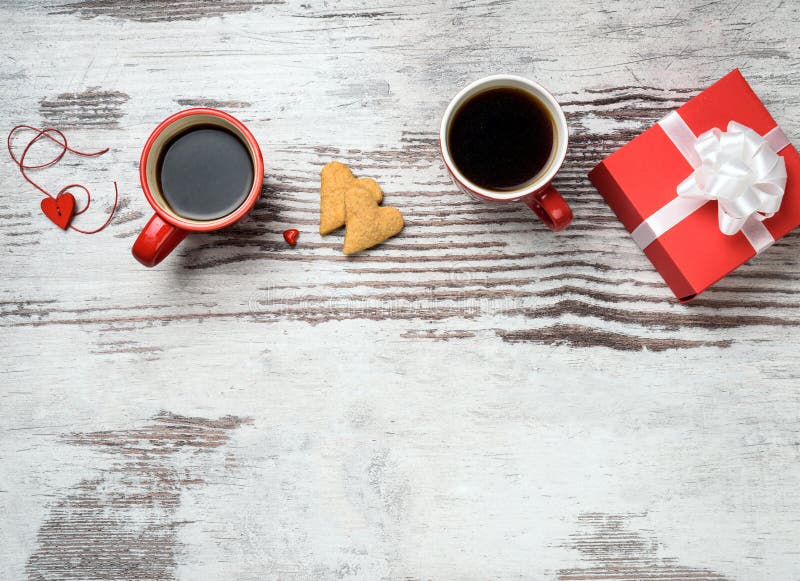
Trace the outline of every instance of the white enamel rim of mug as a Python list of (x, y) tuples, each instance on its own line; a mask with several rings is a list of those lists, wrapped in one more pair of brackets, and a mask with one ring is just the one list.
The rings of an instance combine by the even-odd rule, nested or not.
[[(477, 194), (488, 199), (508, 201), (517, 200), (540, 190), (550, 183), (562, 165), (566, 155), (568, 144), (568, 128), (565, 116), (561, 107), (551, 93), (538, 83), (520, 76), (503, 74), (485, 77), (473, 82), (460, 91), (451, 101), (445, 111), (440, 128), (440, 147), (446, 166), (457, 182)], [(481, 187), (472, 182), (463, 175), (453, 161), (449, 150), (448, 135), (454, 114), (463, 103), (473, 96), (494, 88), (517, 88), (530, 93), (546, 106), (555, 123), (554, 134), (555, 145), (545, 166), (534, 179), (523, 187), (515, 190), (504, 191), (492, 190)]]

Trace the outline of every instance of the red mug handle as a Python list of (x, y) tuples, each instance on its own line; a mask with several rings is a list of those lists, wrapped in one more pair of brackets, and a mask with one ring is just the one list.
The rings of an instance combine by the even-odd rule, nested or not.
[(189, 231), (178, 228), (162, 219), (159, 215), (154, 214), (140, 234), (132, 247), (132, 253), (135, 258), (146, 267), (153, 267), (159, 263), (188, 235)]
[(525, 202), (536, 214), (554, 233), (563, 230), (571, 223), (573, 216), (571, 209), (561, 195), (552, 184), (548, 184), (546, 187), (539, 191), (529, 195), (524, 198)]

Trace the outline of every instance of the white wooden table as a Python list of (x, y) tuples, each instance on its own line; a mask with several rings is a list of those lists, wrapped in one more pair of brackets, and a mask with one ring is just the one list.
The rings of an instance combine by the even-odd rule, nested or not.
[[(75, 222), (87, 228), (103, 220), (117, 179), (123, 204), (108, 230), (91, 237), (60, 231), (39, 213), (39, 198), (4, 153), (1, 162), (0, 578), (9, 580), (310, 579), (800, 580), (800, 297), (800, 238), (793, 233), (690, 305), (678, 305), (585, 176), (598, 160), (737, 65), (790, 136), (800, 137), (800, 19), (795, 2), (506, 1), (362, 2), (96, 0), (4, 1), (0, 7), (0, 126), (6, 131), (19, 122), (63, 128), (76, 148), (111, 147), (99, 160), (71, 159), (38, 177), (52, 190), (77, 179), (93, 188), (97, 204)], [(455, 191), (437, 155), (437, 124), (448, 99), (468, 81), (501, 71), (538, 78), (562, 100), (573, 133), (568, 162), (556, 182), (576, 213), (572, 228), (553, 236), (522, 206), (485, 207)], [(130, 257), (130, 246), (151, 212), (138, 186), (138, 156), (149, 131), (167, 114), (195, 104), (223, 108), (247, 122), (263, 146), (267, 171), (262, 198), (248, 220), (224, 232), (193, 236), (157, 268), (146, 271)], [(382, 183), (386, 202), (404, 211), (407, 229), (382, 247), (348, 259), (340, 253), (341, 235), (317, 235), (318, 172), (333, 158)], [(301, 229), (298, 247), (288, 248), (280, 233), (291, 226)]]

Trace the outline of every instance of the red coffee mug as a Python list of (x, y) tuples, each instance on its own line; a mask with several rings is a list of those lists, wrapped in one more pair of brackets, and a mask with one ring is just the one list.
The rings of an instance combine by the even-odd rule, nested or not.
[[(158, 265), (189, 233), (217, 230), (233, 224), (246, 215), (259, 198), (264, 176), (263, 158), (258, 143), (250, 131), (238, 120), (225, 112), (208, 108), (192, 108), (175, 113), (160, 123), (147, 140), (140, 159), (140, 180), (144, 194), (155, 213), (140, 234), (132, 247), (133, 256), (146, 267)], [(250, 154), (253, 167), (253, 184), (242, 204), (229, 214), (213, 220), (194, 220), (177, 215), (166, 202), (160, 189), (157, 177), (157, 166), (163, 149), (173, 137), (196, 125), (216, 125), (234, 133), (246, 146)]]
[[(446, 167), (457, 187), (473, 197), (485, 202), (502, 202), (523, 200), (552, 231), (561, 231), (572, 222), (572, 211), (560, 194), (550, 183), (561, 167), (566, 156), (568, 141), (568, 128), (565, 116), (560, 106), (553, 96), (538, 83), (522, 77), (511, 75), (495, 75), (478, 80), (467, 86), (455, 96), (446, 109), (440, 128), (440, 145), (442, 157)], [(490, 190), (477, 185), (466, 178), (453, 161), (448, 143), (450, 126), (455, 114), (463, 103), (485, 91), (500, 88), (515, 88), (531, 94), (546, 107), (553, 122), (554, 128), (553, 147), (549, 158), (543, 169), (531, 182), (516, 190), (508, 191)]]

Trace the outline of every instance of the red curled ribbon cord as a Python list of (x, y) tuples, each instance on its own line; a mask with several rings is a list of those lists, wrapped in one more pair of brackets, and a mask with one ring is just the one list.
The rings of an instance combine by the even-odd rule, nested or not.
[[(51, 194), (33, 180), (26, 174), (26, 170), (47, 168), (59, 162), (67, 152), (84, 157), (93, 157), (101, 155), (110, 150), (106, 148), (95, 152), (83, 152), (70, 147), (63, 132), (54, 128), (39, 129), (28, 125), (17, 125), (8, 133), (7, 146), (9, 154), (14, 162), (18, 167), (24, 179), (45, 195), (54, 199), (66, 192), (77, 189), (82, 190), (86, 196), (86, 203), (82, 209), (75, 211), (74, 215), (79, 215), (87, 211), (91, 203), (91, 195), (88, 189), (81, 184), (70, 184), (62, 188), (55, 194)], [(39, 164), (26, 164), (25, 159), (32, 146), (42, 138), (46, 138), (60, 146), (61, 150), (49, 161)], [(12, 148), (12, 139), (17, 132), (24, 130), (32, 131), (36, 134), (25, 146), (20, 157), (16, 157)], [(104, 229), (110, 222), (117, 208), (119, 195), (116, 181), (114, 182), (115, 192), (114, 203), (107, 219), (101, 226), (92, 230), (85, 230), (70, 224), (71, 229), (84, 234), (94, 234)]]

